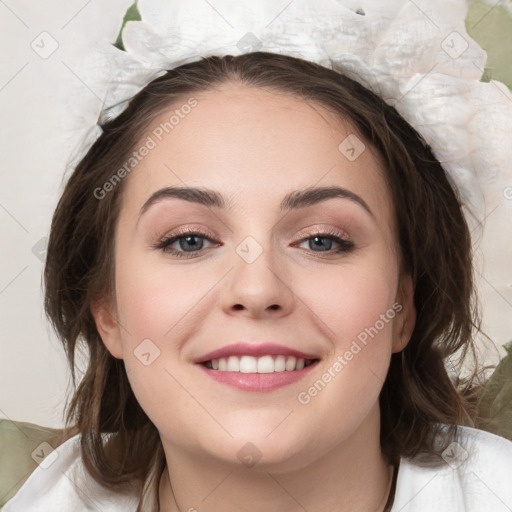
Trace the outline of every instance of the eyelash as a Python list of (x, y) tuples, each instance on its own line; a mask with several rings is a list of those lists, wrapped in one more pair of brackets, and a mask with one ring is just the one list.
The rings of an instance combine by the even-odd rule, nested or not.
[[(160, 239), (153, 248), (161, 250), (165, 253), (180, 258), (193, 258), (207, 249), (203, 249), (189, 252), (190, 256), (185, 252), (178, 251), (174, 249), (170, 249), (170, 245), (179, 240), (188, 236), (197, 236), (212, 242), (216, 243), (212, 236), (207, 233), (192, 229), (185, 229), (176, 232), (170, 236), (166, 236)], [(333, 241), (339, 244), (339, 248), (326, 251), (318, 251), (319, 255), (325, 254), (330, 255), (350, 252), (355, 248), (355, 244), (351, 241), (341, 236), (338, 232), (329, 230), (327, 231), (319, 231), (311, 233), (297, 242), (299, 244), (316, 237), (325, 238)]]

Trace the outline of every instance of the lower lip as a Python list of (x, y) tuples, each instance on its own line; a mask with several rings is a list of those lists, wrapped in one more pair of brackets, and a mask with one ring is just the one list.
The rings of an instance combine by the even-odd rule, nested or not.
[(301, 370), (266, 373), (247, 373), (224, 371), (210, 369), (201, 364), (197, 365), (212, 379), (218, 382), (244, 391), (255, 392), (269, 392), (293, 383), (298, 381), (311, 372), (319, 362), (315, 362)]

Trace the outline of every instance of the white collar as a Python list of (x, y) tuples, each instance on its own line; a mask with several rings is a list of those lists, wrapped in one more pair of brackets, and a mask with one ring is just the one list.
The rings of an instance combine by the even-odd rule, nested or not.
[[(512, 442), (502, 437), (469, 427), (461, 427), (460, 443), (448, 449), (445, 456), (449, 461), (436, 468), (424, 468), (414, 461), (401, 457), (392, 512), (509, 512), (512, 508)], [(56, 447), (57, 460), (45, 470), (41, 465), (33, 472), (15, 496), (3, 507), (3, 512), (68, 512), (72, 510), (85, 510), (108, 512), (136, 512), (139, 489), (134, 487), (133, 492), (122, 494), (110, 491), (96, 483), (90, 476), (86, 476), (80, 456), (79, 434)]]

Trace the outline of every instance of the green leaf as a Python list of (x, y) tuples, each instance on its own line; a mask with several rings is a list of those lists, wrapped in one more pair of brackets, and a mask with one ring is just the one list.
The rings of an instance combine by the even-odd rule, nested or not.
[(122, 33), (125, 26), (128, 21), (141, 21), (141, 16), (138, 9), (136, 0), (128, 9), (123, 19), (123, 22), (115, 43), (114, 42), (114, 46), (119, 49), (125, 51), (125, 48), (122, 39)]
[(477, 404), (478, 418), (475, 426), (479, 428), (512, 440), (512, 341), (503, 346), (507, 351), (507, 355), (502, 359), (495, 369), (492, 375), (480, 391), (478, 395)]
[(483, 0), (475, 0), (470, 2), (465, 23), (468, 34), (487, 52), (488, 58), (482, 81), (497, 80), (502, 82), (512, 89), (512, 53), (510, 49), (512, 45), (512, 13), (499, 1), (493, 2), (494, 6)]

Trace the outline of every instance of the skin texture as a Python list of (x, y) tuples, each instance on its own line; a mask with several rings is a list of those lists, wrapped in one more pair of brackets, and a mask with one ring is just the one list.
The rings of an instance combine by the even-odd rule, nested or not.
[[(337, 147), (355, 129), (319, 105), (297, 99), (283, 93), (231, 83), (194, 96), (199, 103), (147, 154), (127, 178), (115, 240), (116, 301), (98, 300), (92, 310), (104, 344), (115, 357), (123, 359), (137, 400), (159, 430), (168, 463), (160, 484), (161, 511), (239, 511), (382, 511), (390, 483), (390, 468), (382, 456), (379, 443), (380, 422), (378, 400), (392, 354), (405, 348), (414, 326), (413, 288), (410, 278), (401, 274), (393, 209), (378, 153), (364, 140), (366, 149), (352, 162)], [(255, 343), (276, 342), (320, 357), (319, 365), (300, 381), (267, 393), (241, 391), (213, 381), (191, 360), (203, 354), (241, 340)], [(352, 200), (339, 197), (287, 213), (279, 212), (280, 201), (293, 190), (336, 185), (362, 197), (374, 215)], [(222, 193), (230, 207), (221, 210), (174, 198), (157, 201), (139, 218), (141, 207), (152, 193), (165, 186), (206, 187)], [(298, 400), (299, 393), (307, 390), (344, 355), (358, 335), (398, 304), (401, 309), (364, 345), (306, 405)], [(211, 234), (214, 241), (198, 238), (192, 258), (180, 258), (155, 248), (159, 239), (187, 226)], [(335, 254), (338, 244), (322, 238), (319, 249), (309, 237), (332, 229), (353, 242), (354, 250)], [(133, 352), (145, 338), (161, 351), (151, 364), (143, 365)], [(250, 264), (235, 249), (248, 237), (253, 237), (263, 252)], [(250, 441), (261, 456), (252, 468), (243, 464), (237, 455)], [(180, 105), (172, 105), (149, 128), (142, 141)], [(171, 247), (182, 252), (191, 245), (177, 241)]]

